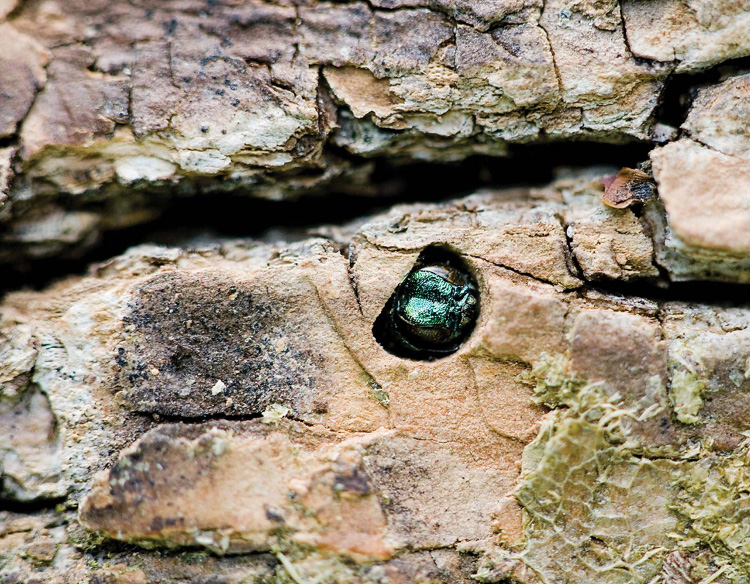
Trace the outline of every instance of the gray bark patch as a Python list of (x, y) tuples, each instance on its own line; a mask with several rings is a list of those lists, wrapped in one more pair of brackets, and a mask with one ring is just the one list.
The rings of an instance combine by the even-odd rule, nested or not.
[(286, 405), (297, 415), (311, 410), (316, 392), (318, 372), (321, 368), (322, 356), (309, 349), (295, 331), (295, 322), (284, 315), (289, 303), (247, 283), (234, 283), (228, 279), (182, 274), (166, 274), (153, 278), (139, 289), (132, 303), (130, 314), (124, 318), (125, 340), (117, 349), (114, 359), (119, 372), (118, 381), (126, 401), (138, 411), (170, 416), (190, 417), (257, 414), (273, 403)]

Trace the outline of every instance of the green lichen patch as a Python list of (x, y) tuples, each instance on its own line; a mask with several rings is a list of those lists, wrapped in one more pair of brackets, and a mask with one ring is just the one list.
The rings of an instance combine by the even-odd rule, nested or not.
[(675, 415), (678, 420), (686, 424), (697, 424), (700, 420), (698, 414), (703, 405), (703, 400), (702, 395), (706, 385), (706, 381), (693, 372), (686, 369), (677, 369), (671, 376), (670, 398)]
[(387, 390), (372, 380), (370, 384), (370, 393), (373, 398), (384, 408), (388, 408), (390, 403), (390, 398)]
[(575, 405), (578, 394), (581, 388), (585, 386), (586, 381), (576, 376), (572, 370), (570, 360), (566, 355), (542, 353), (538, 361), (533, 364), (531, 369), (522, 373), (517, 377), (518, 381), (525, 383), (534, 387), (533, 401), (538, 404), (543, 404), (550, 407), (571, 406)]
[[(718, 454), (696, 446), (673, 459), (653, 454), (648, 445), (630, 439), (628, 425), (631, 420), (651, 421), (623, 398), (609, 394), (601, 384), (585, 382), (571, 373), (569, 362), (562, 356), (546, 356), (522, 377), (535, 384), (536, 398), (544, 403), (568, 406), (550, 413), (536, 438), (523, 452), (522, 480), (515, 494), (524, 511), (524, 541), (520, 552), (507, 551), (500, 561), (487, 562), (486, 574), (494, 574), (510, 561), (520, 562), (533, 581), (598, 584), (707, 583), (750, 583), (750, 445), (746, 444), (729, 454)], [(704, 384), (702, 376), (685, 366), (674, 368), (672, 389), (697, 398), (681, 401), (683, 415), (698, 416)]]
[(678, 491), (672, 508), (688, 525), (688, 538), (682, 543), (687, 547), (709, 546), (713, 552), (731, 562), (733, 569), (750, 575), (750, 449), (745, 445), (730, 455), (710, 455), (692, 464), (689, 469), (680, 476), (676, 484)]
[(674, 486), (686, 462), (663, 459), (652, 460), (635, 454), (623, 434), (622, 421), (635, 413), (618, 404), (608, 402), (599, 386), (590, 384), (579, 387), (571, 408), (557, 412), (525, 454), (522, 482), (515, 495), (525, 511), (525, 547), (517, 558), (542, 582), (628, 583), (649, 583), (661, 573), (664, 556), (676, 544), (671, 534), (683, 532), (681, 520), (670, 511)]

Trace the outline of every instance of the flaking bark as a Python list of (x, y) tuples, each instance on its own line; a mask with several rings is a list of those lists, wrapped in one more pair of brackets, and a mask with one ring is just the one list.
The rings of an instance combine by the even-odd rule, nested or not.
[(181, 195), (242, 190), (250, 195), (280, 199), (314, 191), (365, 188), (371, 157), (429, 160), (460, 160), (472, 154), (504, 155), (510, 145), (554, 140), (669, 141), (677, 134), (655, 117), (667, 81), (673, 73), (695, 72), (750, 52), (747, 8), (742, 3), (716, 7), (714, 2), (652, 1), (527, 0), (472, 2), (440, 0), (400, 0), (379, 2), (200, 2), (116, 3), (49, 0), (6, 4), (0, 19), (0, 138), (7, 147), (0, 149), (0, 261), (53, 256), (91, 246), (100, 232), (152, 220), (177, 191)]

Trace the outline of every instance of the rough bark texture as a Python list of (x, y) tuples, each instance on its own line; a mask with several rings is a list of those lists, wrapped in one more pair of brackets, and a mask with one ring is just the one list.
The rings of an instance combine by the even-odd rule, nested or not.
[[(750, 584), (750, 311), (745, 292), (750, 280), (750, 77), (736, 61), (717, 79), (696, 86), (682, 127), (666, 126), (657, 116), (668, 80), (750, 54), (750, 5), (692, 0), (556, 0), (307, 2), (0, 2), (0, 262), (61, 255), (93, 245), (99, 232), (152, 219), (171, 198), (242, 189), (257, 197), (286, 198), (349, 184), (368, 190), (369, 159), (461, 160), (473, 153), (504, 155), (510, 144), (555, 140), (650, 141), (655, 198), (620, 210), (603, 205), (603, 179), (617, 168), (560, 169), (556, 182), (536, 188), (490, 189), (445, 203), (403, 205), (349, 224), (323, 227), (303, 241), (273, 244), (250, 240), (214, 241), (199, 247), (140, 246), (40, 291), (14, 291), (0, 301), (0, 582), (143, 584), (153, 582), (295, 583)], [(474, 331), (455, 353), (432, 362), (392, 355), (372, 334), (377, 318), (423, 251), (433, 245), (459, 255), (477, 281), (480, 310)]]
[[(380, 0), (373, 2), (131, 2), (125, 3), (37, 0), (17, 4), (6, 1), (0, 26), (0, 236), (4, 243), (0, 261), (57, 255), (72, 247), (91, 246), (99, 232), (151, 220), (170, 197), (242, 189), (260, 197), (287, 198), (315, 189), (364, 189), (372, 156), (426, 160), (459, 160), (473, 153), (502, 155), (510, 144), (579, 139), (609, 141), (674, 139), (678, 130), (659, 122), (655, 115), (666, 81), (676, 73), (692, 73), (750, 53), (750, 9), (745, 2), (719, 3), (707, 0), (561, 0), (500, 0), (481, 2), (437, 0)], [(742, 166), (741, 153), (724, 141), (720, 156), (692, 145), (698, 164), (675, 170), (686, 181), (705, 175), (700, 165)], [(706, 91), (699, 105), (704, 109), (721, 94), (725, 110), (747, 93), (741, 81), (732, 80)], [(685, 131), (695, 139), (712, 130), (689, 123)], [(748, 183), (733, 170), (724, 180)], [(685, 244), (693, 245), (693, 236), (685, 233)]]
[[(244, 241), (194, 251), (144, 246), (43, 292), (9, 294), (2, 309), (2, 399), (10, 429), (4, 436), (3, 497), (22, 501), (66, 497), (57, 514), (5, 515), (5, 544), (12, 549), (3, 569), (22, 578), (41, 565), (44, 577), (112, 579), (127, 582), (172, 580), (381, 582), (388, 581), (649, 582), (665, 572), (670, 553), (683, 554), (688, 571), (723, 582), (745, 582), (749, 559), (745, 518), (747, 402), (750, 386), (750, 309), (612, 295), (591, 287), (591, 280), (654, 276), (653, 249), (646, 224), (630, 210), (609, 210), (601, 205), (599, 182), (586, 175), (564, 179), (544, 190), (487, 192), (440, 206), (402, 206), (359, 227), (343, 227), (333, 239), (312, 239), (282, 248)], [(463, 255), (479, 281), (482, 307), (475, 333), (454, 355), (432, 362), (408, 361), (387, 353), (372, 337), (373, 324), (392, 292), (426, 245), (448, 246)], [(177, 551), (161, 554), (100, 546), (108, 539)]]

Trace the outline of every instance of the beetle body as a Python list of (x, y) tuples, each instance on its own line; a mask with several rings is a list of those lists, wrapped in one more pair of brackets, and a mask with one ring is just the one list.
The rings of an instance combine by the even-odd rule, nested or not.
[(399, 320), (398, 329), (407, 328), (410, 336), (422, 339), (427, 342), (439, 344), (452, 343), (459, 337), (462, 331), (472, 320), (476, 304), (475, 291), (471, 285), (463, 282), (460, 274), (456, 270), (446, 266), (437, 265), (422, 267), (412, 271), (404, 279), (398, 290), (392, 316)]
[(399, 284), (373, 327), (373, 333), (380, 344), (390, 352), (401, 357), (422, 360), (433, 360), (454, 353), (468, 337), (473, 329), (479, 312), (479, 293), (471, 272), (460, 257), (442, 248), (428, 248), (420, 256), (415, 265)]

